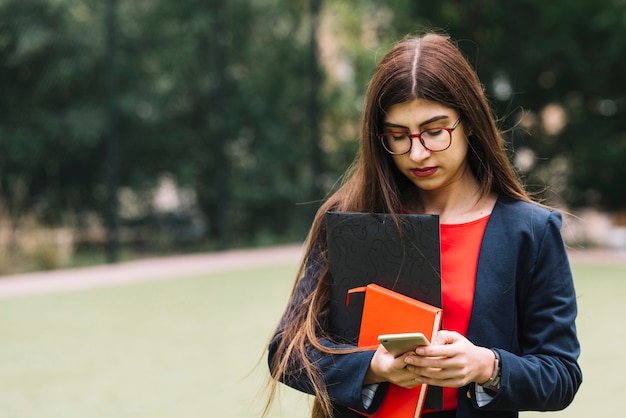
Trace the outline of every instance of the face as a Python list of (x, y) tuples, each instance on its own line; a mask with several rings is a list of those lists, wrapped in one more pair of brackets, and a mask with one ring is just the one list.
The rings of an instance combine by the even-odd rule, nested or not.
[[(410, 150), (407, 154), (392, 155), (393, 160), (399, 171), (421, 190), (426, 191), (438, 191), (449, 190), (453, 192), (456, 187), (465, 187), (467, 180), (473, 179), (466, 157), (468, 150), (468, 145), (462, 122), (451, 132), (451, 145), (443, 151), (433, 152), (424, 147), (417, 137), (412, 138), (412, 145)], [(384, 131), (402, 132), (416, 134), (432, 128), (451, 128), (460, 117), (459, 113), (453, 109), (435, 102), (422, 99), (417, 99), (412, 101), (393, 105), (388, 109), (383, 126)], [(446, 130), (442, 133), (447, 135)]]

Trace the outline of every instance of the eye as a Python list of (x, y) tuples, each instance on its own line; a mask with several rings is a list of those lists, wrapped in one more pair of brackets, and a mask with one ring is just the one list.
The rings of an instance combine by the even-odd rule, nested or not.
[(437, 139), (437, 138), (442, 136), (445, 131), (445, 129), (439, 128), (432, 128), (426, 130), (422, 132), (422, 136), (427, 137), (425, 138)]
[(399, 141), (406, 139), (406, 135), (408, 134), (401, 132), (387, 132), (383, 134), (388, 140)]

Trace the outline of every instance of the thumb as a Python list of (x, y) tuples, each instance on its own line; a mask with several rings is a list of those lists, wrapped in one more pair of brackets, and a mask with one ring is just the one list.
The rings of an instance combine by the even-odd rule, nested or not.
[(454, 331), (441, 330), (437, 334), (434, 340), (434, 344), (443, 345), (448, 344), (452, 344), (462, 338), (460, 334)]

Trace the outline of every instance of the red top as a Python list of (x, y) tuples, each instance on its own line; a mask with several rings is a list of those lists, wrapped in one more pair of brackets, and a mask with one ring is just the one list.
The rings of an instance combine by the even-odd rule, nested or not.
[[(457, 332), (465, 336), (467, 335), (473, 302), (479, 253), (485, 229), (489, 219), (489, 215), (468, 223), (456, 224), (440, 224), (441, 250), (442, 287), (443, 329)], [(453, 410), (457, 408), (458, 398), (458, 389), (450, 388), (444, 388), (444, 410)]]

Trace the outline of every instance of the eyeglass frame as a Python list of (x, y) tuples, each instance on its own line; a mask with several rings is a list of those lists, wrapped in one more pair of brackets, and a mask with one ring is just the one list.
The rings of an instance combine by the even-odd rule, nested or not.
[[(415, 134), (399, 132), (400, 131), (388, 131), (377, 135), (383, 147), (389, 154), (394, 155), (402, 155), (406, 154), (410, 152), (412, 148), (413, 140), (415, 138), (419, 139), (422, 146), (427, 150), (431, 152), (441, 152), (447, 150), (451, 146), (452, 140), (452, 133), (459, 125), (462, 119), (463, 118), (459, 118), (453, 125), (452, 127), (447, 127), (427, 128), (420, 132)], [(440, 150), (432, 150), (425, 145), (424, 141), (421, 136), (425, 132), (432, 131), (436, 130), (444, 130), (448, 132), (449, 136), (449, 141), (448, 145), (444, 148)], [(404, 152), (393, 152), (389, 150), (385, 144), (385, 137), (392, 134), (401, 134), (408, 137), (410, 140), (410, 144), (408, 150)]]

